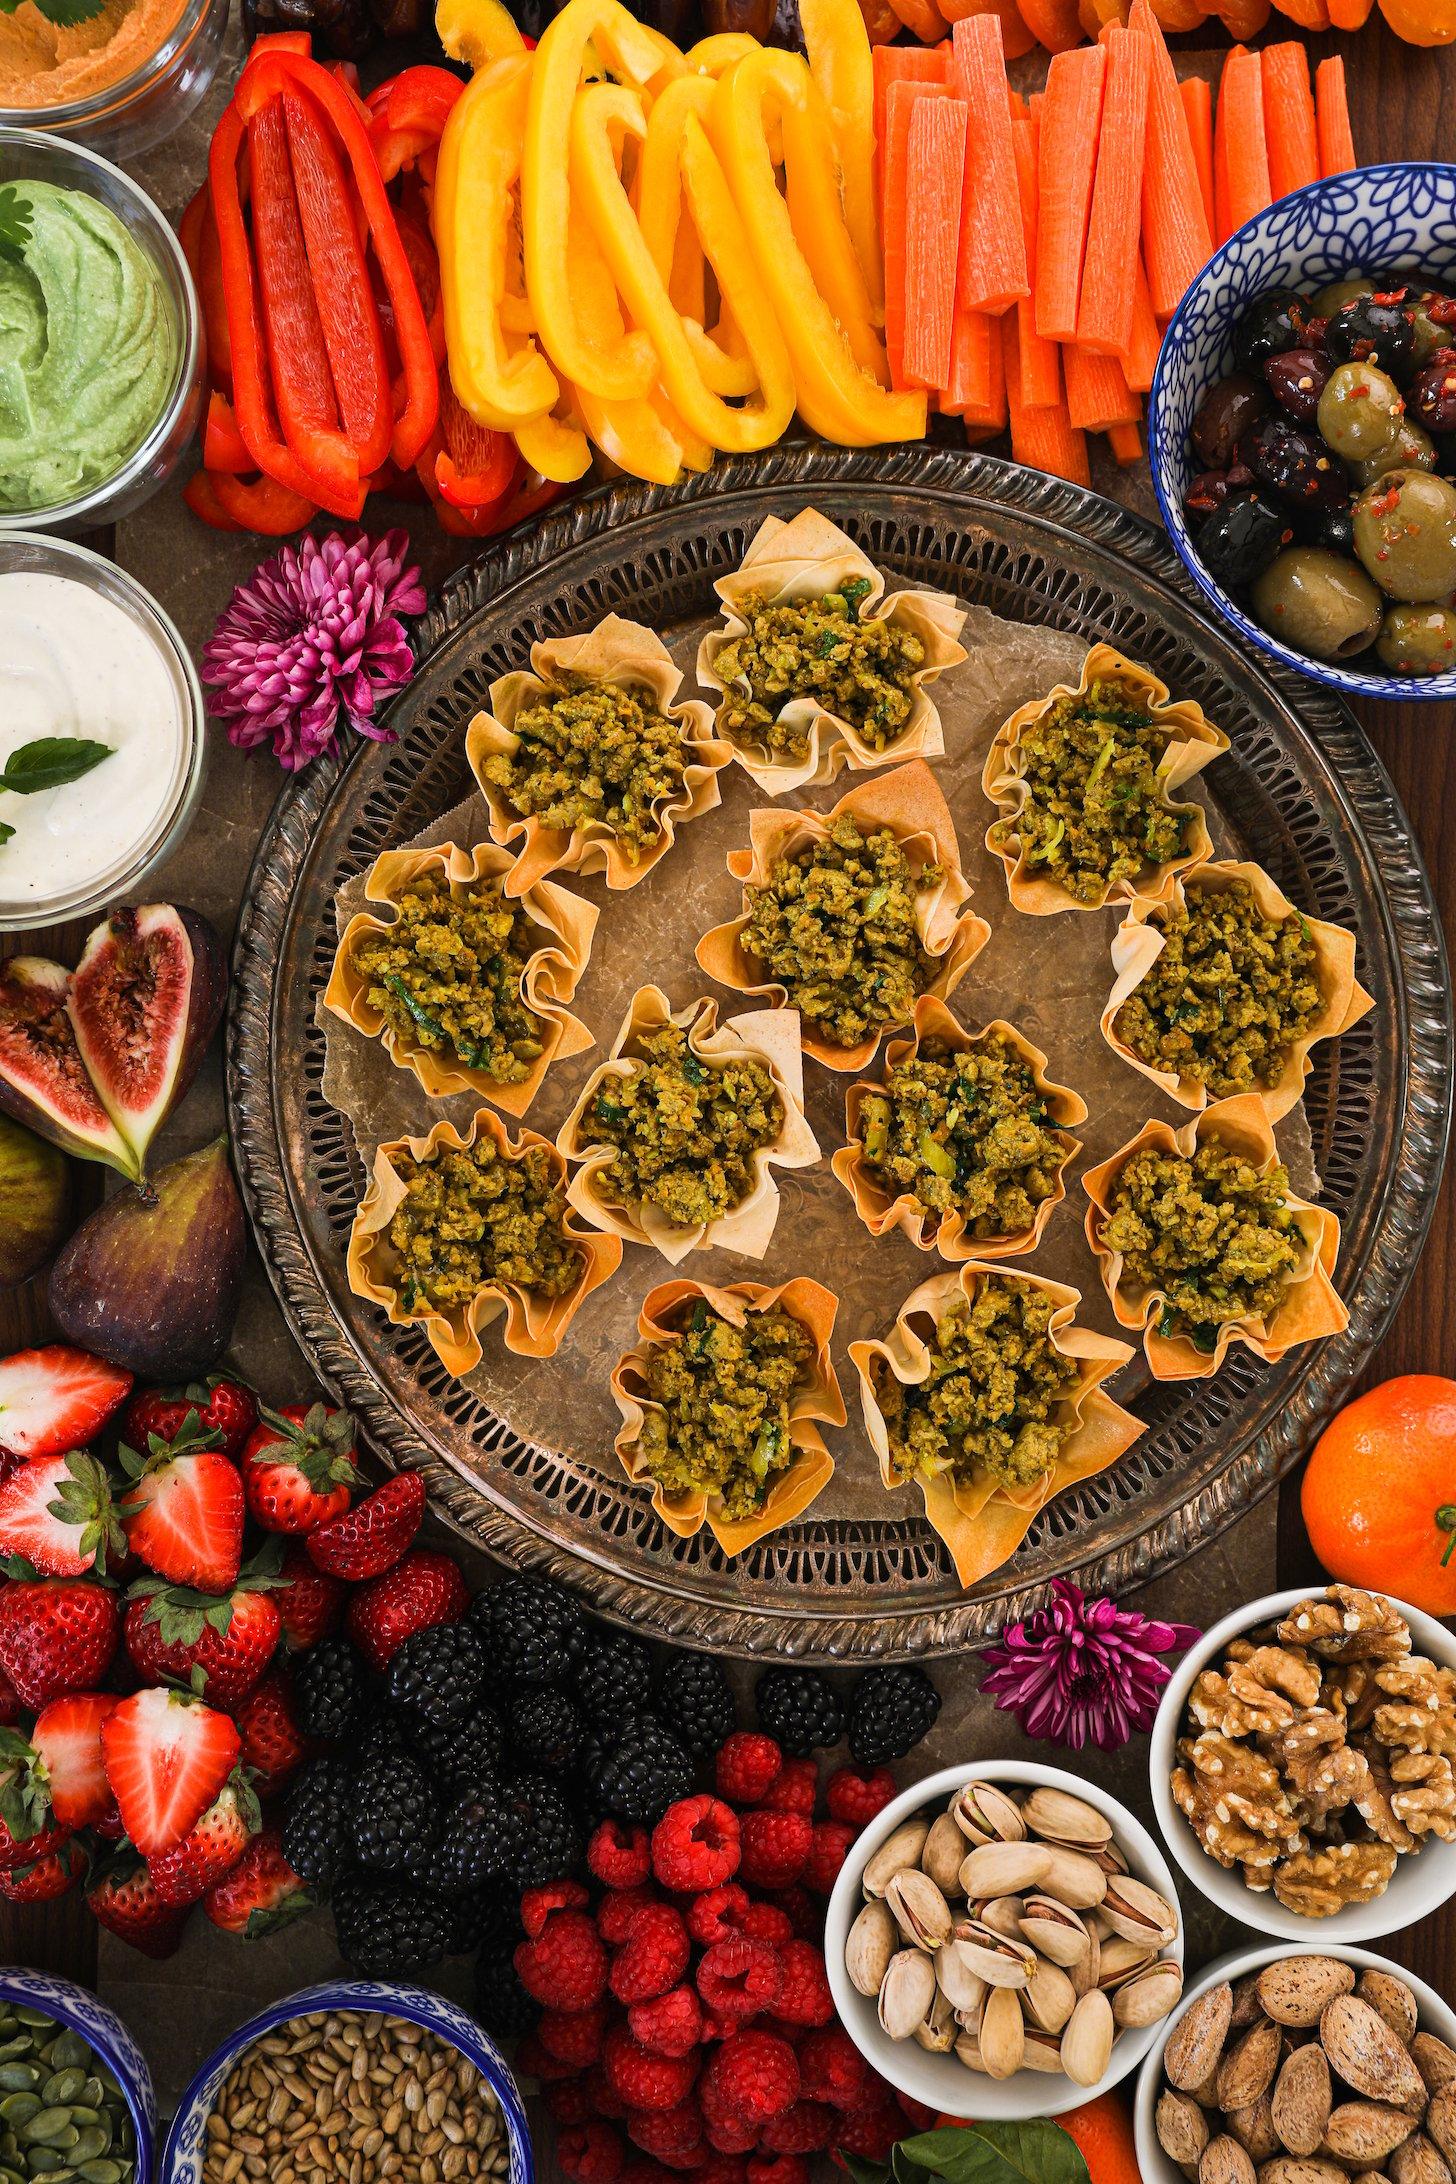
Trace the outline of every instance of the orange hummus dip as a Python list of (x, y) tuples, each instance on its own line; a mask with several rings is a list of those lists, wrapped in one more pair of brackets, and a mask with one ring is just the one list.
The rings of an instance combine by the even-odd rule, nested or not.
[(0, 12), (0, 108), (42, 110), (90, 98), (117, 85), (137, 71), (170, 35), (181, 15), (186, 0), (106, 0), (100, 12), (85, 22), (66, 27), (51, 23), (30, 0), (23, 0), (13, 13)]

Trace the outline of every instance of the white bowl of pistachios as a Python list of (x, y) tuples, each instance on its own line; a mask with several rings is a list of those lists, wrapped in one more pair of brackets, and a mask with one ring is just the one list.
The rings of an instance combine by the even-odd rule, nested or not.
[(1012, 2120), (1061, 2114), (1110, 2089), (1138, 2065), (1181, 1996), (1184, 1939), (1172, 1873), (1151, 1836), (1120, 1802), (1071, 1773), (1021, 1761), (990, 1761), (937, 1772), (892, 1801), (862, 1833), (843, 1864), (828, 1907), (824, 1954), (838, 2016), (867, 2060), (897, 2089), (949, 2116)]

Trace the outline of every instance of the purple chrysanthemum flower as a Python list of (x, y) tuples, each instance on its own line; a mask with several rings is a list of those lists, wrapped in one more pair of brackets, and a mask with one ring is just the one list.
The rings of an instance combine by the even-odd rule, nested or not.
[(410, 540), (397, 528), (374, 542), (362, 533), (301, 538), (296, 548), (287, 545), (236, 588), (202, 654), (203, 678), (212, 691), (211, 707), (237, 748), (252, 749), (269, 741), (282, 766), (296, 771), (331, 746), (341, 715), (357, 733), (378, 740), (395, 740), (375, 723), (375, 710), (409, 682), (416, 664), (402, 617), (422, 612), (427, 600), (417, 567), (405, 565)]
[(981, 1656), (989, 1669), (980, 1686), (1001, 1709), (1015, 1713), (1027, 1735), (1079, 1749), (1090, 1743), (1105, 1749), (1119, 1748), (1136, 1731), (1149, 1730), (1170, 1671), (1156, 1656), (1185, 1650), (1202, 1635), (1196, 1627), (1150, 1620), (1104, 1597), (1089, 1602), (1075, 1585), (1059, 1579), (1051, 1583), (1051, 1604), (1007, 1628)]

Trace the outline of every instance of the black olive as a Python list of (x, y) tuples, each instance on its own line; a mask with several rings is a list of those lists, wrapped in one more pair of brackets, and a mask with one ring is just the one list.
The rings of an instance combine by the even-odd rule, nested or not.
[(1307, 515), (1296, 515), (1294, 522), (1298, 537), (1302, 542), (1346, 554), (1353, 554), (1353, 524), (1350, 506), (1340, 508), (1311, 510)]
[(1415, 349), (1415, 325), (1409, 304), (1390, 300), (1391, 293), (1356, 298), (1339, 309), (1330, 320), (1325, 343), (1336, 361), (1374, 362), (1400, 384), (1408, 374)]
[(1244, 374), (1236, 373), (1216, 384), (1203, 399), (1193, 421), (1191, 436), (1197, 458), (1205, 470), (1225, 470), (1233, 459), (1237, 444), (1270, 409), (1271, 399), (1266, 387)]
[(1350, 482), (1344, 465), (1317, 435), (1305, 432), (1280, 415), (1266, 417), (1240, 445), (1239, 457), (1248, 464), (1256, 480), (1295, 508), (1336, 508), (1349, 502)]
[(1332, 367), (1328, 357), (1310, 348), (1287, 351), (1266, 359), (1262, 367), (1264, 376), (1279, 406), (1299, 423), (1311, 423), (1316, 416), (1320, 397)]
[(1443, 350), (1415, 377), (1408, 391), (1407, 402), (1408, 413), (1429, 431), (1444, 433), (1456, 432), (1456, 350)]
[(1253, 493), (1227, 499), (1208, 517), (1196, 534), (1197, 550), (1214, 580), (1232, 590), (1248, 586), (1267, 568), (1290, 535), (1287, 518)]
[(1184, 496), (1184, 511), (1190, 523), (1195, 527), (1228, 498), (1230, 489), (1228, 473), (1220, 471), (1207, 471), (1195, 477)]
[(1300, 292), (1289, 289), (1279, 289), (1266, 294), (1249, 307), (1239, 322), (1234, 335), (1236, 361), (1245, 370), (1254, 371), (1269, 357), (1304, 345), (1311, 314), (1310, 301)]

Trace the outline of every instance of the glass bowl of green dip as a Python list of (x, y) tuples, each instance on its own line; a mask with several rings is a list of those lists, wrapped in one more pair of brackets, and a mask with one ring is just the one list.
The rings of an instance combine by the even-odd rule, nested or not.
[(152, 200), (122, 171), (85, 149), (39, 131), (0, 128), (0, 211), (11, 234), (21, 231), (20, 259), (0, 253), (0, 357), (17, 388), (0, 407), (0, 529), (83, 531), (117, 522), (145, 502), (170, 476), (196, 430), (202, 404), (203, 332), (197, 294), (178, 240)]

